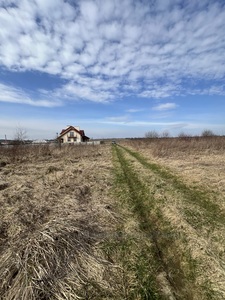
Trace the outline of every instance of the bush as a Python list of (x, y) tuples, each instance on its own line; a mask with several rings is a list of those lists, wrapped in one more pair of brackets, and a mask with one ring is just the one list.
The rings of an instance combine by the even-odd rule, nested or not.
[(170, 135), (169, 131), (166, 130), (162, 132), (161, 136), (164, 138), (166, 138), (170, 137)]
[(159, 138), (159, 134), (154, 130), (150, 131), (149, 131), (145, 134), (145, 138)]
[(215, 136), (215, 135), (212, 130), (209, 130), (207, 129), (203, 131), (201, 135), (203, 137), (210, 137)]
[(181, 132), (178, 134), (178, 138), (186, 139), (187, 138), (191, 137), (191, 135), (187, 133), (183, 132)]

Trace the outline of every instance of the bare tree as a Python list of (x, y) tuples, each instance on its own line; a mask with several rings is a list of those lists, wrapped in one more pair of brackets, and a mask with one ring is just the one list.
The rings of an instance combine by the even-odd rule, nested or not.
[(161, 135), (163, 138), (167, 138), (171, 135), (170, 134), (168, 130), (164, 130)]
[(145, 132), (145, 137), (148, 138), (158, 138), (159, 136), (159, 134), (154, 130), (150, 131), (149, 130), (146, 134)]
[(14, 140), (15, 144), (24, 144), (26, 139), (27, 139), (27, 133), (25, 129), (20, 127), (19, 126), (16, 130), (14, 137)]
[(215, 135), (212, 130), (210, 130), (206, 129), (205, 131), (204, 129), (201, 135), (203, 137), (208, 137), (215, 136)]
[(184, 138), (182, 139), (189, 138), (193, 135), (183, 132), (183, 131), (179, 133), (178, 136), (180, 138)]

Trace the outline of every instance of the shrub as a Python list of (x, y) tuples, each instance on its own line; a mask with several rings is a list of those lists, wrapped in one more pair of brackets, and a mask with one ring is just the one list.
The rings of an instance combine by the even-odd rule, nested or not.
[(170, 134), (168, 130), (166, 130), (162, 132), (161, 136), (164, 138), (170, 137)]
[(146, 138), (158, 138), (159, 136), (159, 134), (154, 130), (150, 131), (148, 131), (145, 135)]
[(203, 137), (208, 137), (215, 136), (215, 135), (212, 130), (209, 130), (207, 129), (203, 131), (201, 135)]
[(183, 132), (180, 132), (178, 135), (179, 138), (184, 138), (185, 139), (191, 137), (191, 135), (187, 133)]

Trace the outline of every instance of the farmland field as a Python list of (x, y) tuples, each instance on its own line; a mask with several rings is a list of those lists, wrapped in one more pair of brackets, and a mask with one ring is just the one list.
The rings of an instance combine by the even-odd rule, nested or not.
[(225, 137), (206, 137), (208, 138), (160, 139), (141, 139), (121, 140), (120, 144), (81, 145), (58, 148), (47, 145), (43, 146), (0, 148), (0, 299), (38, 299), (179, 299), (225, 299), (225, 293), (225, 166)]

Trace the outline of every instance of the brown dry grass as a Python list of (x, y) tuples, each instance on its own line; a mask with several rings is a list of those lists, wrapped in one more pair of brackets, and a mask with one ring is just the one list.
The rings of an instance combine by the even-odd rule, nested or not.
[(154, 160), (154, 161), (170, 168), (176, 173), (183, 177), (188, 184), (192, 184), (201, 185), (207, 188), (219, 191), (224, 194), (225, 190), (225, 180), (224, 176), (225, 168), (225, 136), (213, 136), (211, 137), (195, 137), (173, 138), (147, 139), (128, 140), (122, 144), (129, 146), (143, 154), (150, 159)]
[[(118, 183), (116, 197), (113, 190), (112, 157), (111, 146), (106, 145), (71, 146), (59, 148), (51, 146), (26, 146), (16, 145), (10, 148), (0, 147), (0, 300), (30, 300), (97, 299), (143, 299), (152, 293), (154, 299), (161, 299), (158, 293), (163, 294), (162, 299), (211, 299), (211, 289), (219, 295), (216, 299), (221, 299), (221, 293), (225, 294), (223, 286), (224, 250), (223, 224), (211, 223), (205, 210), (200, 211), (198, 206), (185, 200), (182, 193), (165, 180), (144, 166), (127, 152), (124, 157), (128, 162), (145, 190), (146, 208), (151, 197), (150, 218), (159, 233), (172, 232), (172, 236), (158, 235), (156, 254), (150, 253), (154, 243), (152, 236), (146, 239), (139, 224), (143, 222), (129, 208), (129, 188), (125, 185), (129, 174), (125, 174), (125, 182)], [(149, 160), (168, 168), (188, 186), (203, 189), (216, 204), (220, 205), (223, 213), (224, 206), (225, 137), (204, 138), (124, 140), (120, 142), (141, 153)], [(157, 254), (166, 268), (157, 267)], [(212, 285), (207, 289), (205, 281), (212, 278)], [(118, 170), (118, 180), (120, 180), (120, 166), (116, 163)], [(142, 192), (137, 190), (135, 195), (139, 198)], [(153, 283), (155, 275), (158, 282)], [(170, 281), (174, 284), (171, 290)], [(208, 293), (209, 297), (202, 297)]]
[[(115, 215), (112, 210), (111, 200), (108, 193), (111, 186), (111, 157), (110, 148), (104, 145), (98, 146), (83, 146), (57, 148), (46, 146), (17, 146), (10, 148), (0, 148), (0, 299), (8, 300), (57, 299), (107, 299), (118, 287), (110, 282), (113, 273), (118, 267), (105, 259), (98, 245), (109, 235), (113, 228), (112, 224), (115, 223)], [(104, 280), (106, 272), (109, 280)]]

